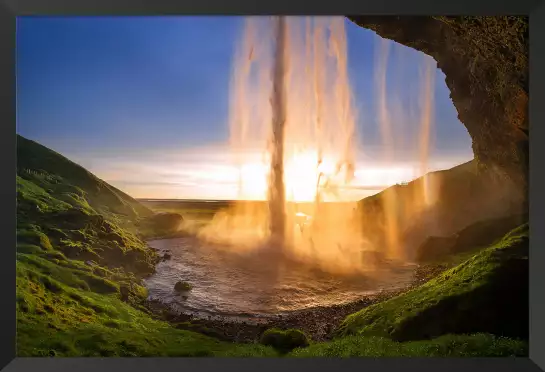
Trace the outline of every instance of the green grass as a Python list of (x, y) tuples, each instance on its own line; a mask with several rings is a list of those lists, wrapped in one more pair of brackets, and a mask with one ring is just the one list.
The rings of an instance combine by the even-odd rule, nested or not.
[(261, 337), (260, 342), (261, 344), (272, 347), (282, 353), (286, 353), (296, 348), (302, 348), (307, 346), (310, 344), (310, 340), (306, 334), (299, 330), (293, 329), (282, 330), (280, 329), (272, 328), (265, 331)]
[(432, 357), (507, 357), (511, 356), (524, 357), (528, 355), (528, 347), (526, 342), (498, 337), (488, 334), (476, 334), (471, 336), (465, 335), (446, 335), (429, 341), (395, 342), (390, 339), (381, 337), (374, 337), (350, 336), (329, 342), (311, 344), (309, 347), (296, 349), (290, 353), (288, 357), (419, 357), (423, 356)]
[[(142, 285), (142, 278), (152, 272), (157, 256), (141, 239), (139, 228), (152, 211), (60, 155), (33, 142), (18, 136), (17, 211), (17, 295), (17, 356), (252, 356), (267, 357), (284, 355), (291, 347), (304, 346), (305, 342), (283, 347), (287, 343), (264, 342), (275, 347), (258, 344), (238, 344), (221, 341), (206, 327), (174, 326), (153, 317), (142, 304), (148, 293)], [(411, 342), (398, 342), (391, 340), (426, 336), (432, 337), (464, 330), (464, 323), (470, 324), (475, 314), (468, 310), (489, 309), (490, 303), (480, 301), (498, 289), (490, 283), (498, 283), (503, 290), (517, 289), (503, 286), (502, 275), (508, 279), (510, 285), (516, 284), (527, 258), (522, 247), (527, 233), (527, 226), (511, 233), (496, 245), (485, 250), (416, 290), (347, 317), (336, 340), (326, 343), (312, 343), (304, 349), (297, 348), (287, 356), (491, 356), (521, 355), (526, 353), (526, 343), (488, 335), (444, 336), (434, 340)], [(495, 309), (483, 315), (492, 318), (499, 313), (507, 326), (522, 319), (518, 312), (522, 299), (510, 294), (503, 313)], [(455, 319), (448, 326), (433, 319)], [(441, 308), (444, 303), (457, 305), (456, 309)], [(277, 335), (288, 335), (287, 331), (269, 331)], [(470, 327), (468, 333), (483, 332)], [(430, 330), (430, 322), (436, 327)]]
[(17, 135), (17, 163), (18, 175), (23, 178), (35, 180), (37, 184), (59, 185), (65, 188), (62, 192), (72, 192), (77, 195), (80, 191), (86, 195), (86, 199), (104, 214), (113, 213), (131, 217), (150, 215), (151, 211), (126, 194), (99, 179), (85, 169), (59, 154), (33, 141)]
[(347, 317), (337, 331), (338, 336), (356, 335), (386, 337), (401, 341), (428, 339), (450, 333), (474, 333), (483, 332), (514, 337), (527, 338), (528, 326), (528, 275), (528, 225), (526, 224), (508, 234), (498, 243), (481, 251), (459, 265), (443, 273), (421, 286), (395, 298), (373, 305)]
[[(137, 307), (137, 297), (133, 305), (120, 301), (117, 284), (92, 274), (91, 269), (84, 270), (79, 263), (68, 260), (65, 264), (72, 264), (74, 268), (63, 267), (38, 256), (19, 254), (17, 265), (17, 350), (18, 356), (224, 356), (275, 356), (276, 352), (271, 348), (259, 345), (238, 345), (224, 342), (193, 332), (176, 329), (164, 322), (152, 319), (150, 315)], [(145, 292), (133, 291), (133, 296), (141, 295), (145, 296)]]
[(53, 246), (59, 251), (71, 258), (77, 258), (81, 260), (92, 260), (111, 267), (123, 267), (129, 271), (152, 272), (156, 256), (132, 230), (121, 227), (118, 221), (122, 220), (126, 224), (134, 223), (139, 217), (98, 213), (104, 208), (87, 198), (87, 192), (74, 186), (70, 189), (75, 192), (68, 198), (63, 198), (64, 192), (70, 188), (65, 180), (57, 176), (47, 176), (43, 170), (37, 178), (33, 172), (25, 168), (17, 177), (17, 250), (29, 253), (35, 251), (35, 247), (45, 250), (53, 250)]

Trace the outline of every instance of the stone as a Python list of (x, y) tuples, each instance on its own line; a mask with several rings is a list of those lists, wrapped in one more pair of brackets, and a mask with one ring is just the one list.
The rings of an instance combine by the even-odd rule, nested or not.
[(192, 289), (192, 285), (190, 283), (182, 281), (178, 281), (175, 285), (174, 288), (175, 291), (179, 292), (188, 291)]

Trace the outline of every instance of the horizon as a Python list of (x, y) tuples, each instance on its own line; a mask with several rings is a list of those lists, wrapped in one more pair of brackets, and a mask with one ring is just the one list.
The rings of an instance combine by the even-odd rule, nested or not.
[[(234, 49), (240, 38), (243, 17), (182, 17), (19, 17), (17, 23), (17, 133), (56, 151), (87, 169), (100, 178), (137, 199), (237, 200), (237, 172), (229, 157), (229, 83), (233, 67)], [(358, 116), (356, 176), (353, 183), (340, 191), (344, 201), (358, 200), (377, 193), (396, 183), (409, 182), (422, 175), (418, 168), (418, 109), (421, 104), (415, 94), (419, 86), (422, 64), (430, 57), (389, 40), (385, 41), (390, 49), (390, 57), (386, 63), (388, 109), (391, 114), (397, 141), (388, 149), (380, 138), (374, 80), (377, 66), (376, 53), (378, 41), (385, 40), (345, 19), (348, 44), (348, 71)], [(441, 71), (436, 68), (429, 168), (425, 173), (450, 168), (473, 159), (471, 140), (465, 127), (459, 122)], [(259, 164), (260, 150), (248, 154), (248, 172), (266, 172)], [(244, 200), (264, 200), (264, 195), (247, 195)], [(385, 163), (382, 154), (391, 149), (393, 158)]]

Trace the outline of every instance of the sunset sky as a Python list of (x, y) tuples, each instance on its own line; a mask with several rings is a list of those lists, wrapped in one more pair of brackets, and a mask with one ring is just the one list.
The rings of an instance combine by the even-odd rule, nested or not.
[[(237, 174), (229, 154), (229, 88), (235, 44), (240, 39), (243, 17), (178, 17), (21, 17), (17, 24), (17, 132), (59, 152), (93, 172), (99, 177), (137, 198), (180, 198), (231, 199), (237, 196)], [(412, 171), (418, 159), (418, 98), (419, 70), (427, 56), (391, 41), (387, 70), (387, 97), (396, 139), (393, 159), (389, 164), (382, 161), (383, 150), (379, 129), (374, 74), (376, 70), (376, 47), (380, 38), (373, 33), (346, 21), (349, 72), (358, 118), (358, 150), (355, 181), (345, 192), (346, 199), (359, 199), (395, 182), (407, 181), (419, 175)], [(431, 152), (431, 169), (445, 169), (473, 158), (470, 136), (458, 119), (441, 71), (437, 70), (435, 79), (434, 112)]]

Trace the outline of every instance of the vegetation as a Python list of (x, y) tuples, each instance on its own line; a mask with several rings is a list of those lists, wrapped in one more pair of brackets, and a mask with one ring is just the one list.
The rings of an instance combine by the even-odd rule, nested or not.
[(43, 254), (35, 255), (18, 253), (17, 266), (17, 338), (18, 356), (220, 356), (224, 355), (241, 356), (274, 356), (275, 352), (271, 349), (258, 345), (236, 345), (219, 341), (197, 333), (174, 328), (162, 321), (154, 320), (138, 302), (146, 296), (145, 288), (134, 285), (133, 290), (132, 304), (123, 302), (119, 298), (119, 283), (94, 274), (92, 269), (77, 261), (62, 259), (57, 264)]
[(175, 284), (174, 289), (177, 291), (188, 291), (192, 289), (192, 285), (190, 283), (181, 281), (179, 281)]
[[(149, 221), (153, 212), (125, 194), (105, 183), (74, 163), (34, 142), (18, 137), (17, 192), (17, 356), (273, 356), (284, 355), (296, 357), (317, 356), (496, 356), (527, 355), (527, 343), (500, 336), (524, 337), (520, 330), (527, 320), (522, 304), (527, 304), (527, 288), (522, 290), (527, 262), (527, 225), (513, 231), (496, 244), (475, 254), (464, 262), (417, 289), (349, 316), (343, 323), (336, 340), (326, 343), (312, 343), (301, 331), (271, 329), (264, 333), (259, 344), (238, 344), (222, 341), (221, 336), (203, 326), (189, 323), (171, 324), (155, 318), (145, 307), (146, 290), (141, 279), (152, 273), (159, 256), (141, 240), (143, 226), (152, 234)], [(478, 332), (496, 333), (452, 336), (446, 333), (473, 333)], [(167, 217), (167, 223), (174, 227), (179, 217)], [(442, 336), (432, 340), (398, 342), (437, 336)], [(493, 301), (494, 295), (502, 301)]]
[(462, 335), (446, 335), (433, 340), (426, 341), (398, 342), (382, 337), (372, 337), (350, 336), (327, 342), (313, 344), (306, 348), (299, 348), (287, 355), (293, 357), (418, 357), (422, 356), (437, 357), (477, 357), (486, 356), (490, 357), (527, 356), (529, 348), (525, 342), (495, 336), (487, 334), (477, 334), (472, 336)]
[(17, 351), (19, 356), (196, 356), (219, 355), (244, 356), (252, 355), (263, 356), (276, 355), (273, 349), (258, 345), (234, 345), (190, 331), (173, 328), (165, 322), (153, 319), (142, 303), (147, 294), (140, 279), (151, 273), (158, 257), (136, 234), (136, 224), (151, 216), (152, 212), (133, 199), (100, 180), (82, 168), (56, 153), (38, 144), (18, 136), (17, 204)]
[(455, 262), (460, 263), (466, 258), (470, 257), (475, 253), (483, 248), (495, 243), (502, 239), (504, 235), (514, 228), (518, 227), (522, 222), (528, 220), (527, 216), (521, 215), (512, 215), (512, 216), (482, 220), (478, 221), (447, 237), (428, 237), (417, 249), (415, 259), (419, 262), (430, 262), (451, 263)]
[(277, 350), (281, 353), (285, 353), (290, 351), (296, 348), (302, 348), (308, 346), (310, 343), (309, 338), (302, 331), (295, 329), (282, 330), (274, 328), (265, 331), (261, 338), (260, 343), (267, 346), (271, 346)]
[(505, 336), (528, 339), (528, 225), (526, 224), (508, 233), (499, 243), (483, 250), (459, 265), (441, 274), (423, 285), (404, 294), (384, 302), (373, 305), (347, 317), (337, 332), (339, 336), (358, 335), (386, 337), (401, 341), (429, 339), (450, 333), (477, 333), (484, 332)]

